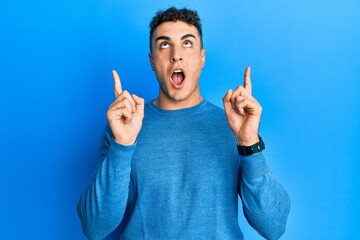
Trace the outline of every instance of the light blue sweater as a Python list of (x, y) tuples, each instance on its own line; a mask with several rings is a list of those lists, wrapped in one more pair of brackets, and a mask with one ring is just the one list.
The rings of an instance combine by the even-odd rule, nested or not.
[(101, 160), (91, 182), (85, 189), (78, 203), (78, 211), (85, 235), (90, 239), (103, 239), (120, 224), (122, 234), (119, 239), (244, 239), (238, 223), (238, 194), (240, 195), (245, 216), (251, 226), (267, 239), (278, 239), (284, 233), (290, 206), (289, 196), (275, 179), (265, 161), (263, 152), (246, 157), (239, 156), (234, 135), (229, 127), (223, 110), (204, 100), (195, 107), (178, 110), (161, 110), (150, 102), (146, 104), (143, 125), (135, 145), (131, 146), (123, 146), (114, 142), (109, 125), (105, 131), (101, 148)]

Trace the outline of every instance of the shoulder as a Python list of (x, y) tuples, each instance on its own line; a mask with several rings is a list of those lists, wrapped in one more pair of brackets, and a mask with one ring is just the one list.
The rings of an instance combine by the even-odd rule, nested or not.
[(222, 125), (225, 127), (229, 126), (228, 125), (226, 116), (224, 111), (225, 110), (220, 107), (210, 102), (206, 102), (206, 104), (204, 104), (203, 110), (201, 114), (201, 118), (207, 119), (216, 125)]
[(220, 107), (212, 103), (205, 100), (204, 99), (205, 103), (201, 112), (202, 113), (198, 115), (198, 119), (202, 122), (207, 125), (207, 127), (227, 134), (231, 132), (228, 123), (224, 110)]
[(212, 103), (205, 100), (204, 100), (206, 104), (204, 106), (204, 111), (205, 111), (214, 115), (223, 116), (223, 117), (225, 116), (224, 109), (219, 107)]

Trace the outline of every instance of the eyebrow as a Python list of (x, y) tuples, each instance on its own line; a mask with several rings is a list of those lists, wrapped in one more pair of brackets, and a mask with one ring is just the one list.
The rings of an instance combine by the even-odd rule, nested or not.
[(187, 34), (183, 36), (182, 35), (181, 40), (191, 37), (193, 37), (195, 39), (197, 38), (192, 34)]
[[(170, 41), (171, 39), (170, 37), (166, 36), (160, 36), (156, 38), (155, 41), (155, 42), (159, 40), (163, 40)], [(191, 37), (196, 39), (196, 37), (192, 34), (187, 34), (183, 36), (182, 35), (181, 40), (187, 39), (185, 38), (189, 38)]]

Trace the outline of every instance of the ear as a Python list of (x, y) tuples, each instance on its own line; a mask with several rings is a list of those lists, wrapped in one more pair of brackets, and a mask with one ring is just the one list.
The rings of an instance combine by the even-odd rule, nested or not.
[(204, 67), (206, 60), (206, 49), (202, 49), (201, 51), (201, 55), (202, 67)]
[(153, 71), (154, 71), (154, 60), (151, 52), (148, 53), (150, 65)]

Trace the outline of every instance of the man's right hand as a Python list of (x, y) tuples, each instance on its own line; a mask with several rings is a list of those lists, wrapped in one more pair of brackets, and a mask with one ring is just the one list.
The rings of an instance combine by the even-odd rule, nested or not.
[(125, 90), (123, 92), (119, 76), (115, 70), (112, 71), (114, 82), (114, 86), (115, 100), (110, 106), (107, 112), (107, 118), (113, 134), (115, 141), (123, 145), (130, 145), (134, 144), (142, 126), (142, 122), (144, 115), (144, 99), (132, 94)]

